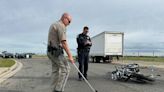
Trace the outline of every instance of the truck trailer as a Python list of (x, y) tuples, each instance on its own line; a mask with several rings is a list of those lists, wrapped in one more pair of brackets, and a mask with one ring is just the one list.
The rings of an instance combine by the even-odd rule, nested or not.
[(115, 57), (118, 59), (123, 56), (124, 40), (124, 33), (122, 32), (113, 32), (105, 31), (91, 38), (92, 44), (92, 46), (90, 50), (90, 58), (92, 62), (96, 62), (98, 63), (102, 61), (105, 62), (112, 62), (114, 56)]

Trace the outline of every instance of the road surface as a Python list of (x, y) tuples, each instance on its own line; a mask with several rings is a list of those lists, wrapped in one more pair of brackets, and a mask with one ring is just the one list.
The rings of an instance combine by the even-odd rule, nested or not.
[[(125, 82), (112, 80), (110, 74), (111, 76), (111, 72), (115, 70), (114, 66), (116, 66), (119, 64), (113, 64), (105, 63), (107, 64), (99, 63), (90, 63), (89, 65), (88, 78), (93, 87), (99, 91), (97, 92), (163, 92), (164, 88), (163, 86), (164, 84), (164, 69), (153, 68), (153, 73), (151, 68), (143, 68), (142, 67), (141, 72), (145, 74), (154, 74), (157, 80), (153, 83), (139, 83), (132, 81)], [(40, 59), (23, 59), (17, 60), (23, 64), (23, 68), (12, 77), (1, 84), (0, 85), (0, 92), (50, 92), (50, 88), (49, 87), (50, 83), (51, 67), (51, 63), (48, 59), (44, 58), (43, 59), (39, 58)], [(92, 92), (92, 91), (84, 81), (78, 81), (77, 71), (75, 69), (71, 64), (71, 72), (67, 83), (65, 88), (65, 92)]]

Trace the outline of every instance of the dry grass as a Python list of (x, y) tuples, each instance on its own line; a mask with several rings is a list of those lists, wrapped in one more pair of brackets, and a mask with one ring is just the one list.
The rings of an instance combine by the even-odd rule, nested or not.
[(15, 64), (15, 61), (10, 59), (0, 59), (0, 67), (10, 67)]

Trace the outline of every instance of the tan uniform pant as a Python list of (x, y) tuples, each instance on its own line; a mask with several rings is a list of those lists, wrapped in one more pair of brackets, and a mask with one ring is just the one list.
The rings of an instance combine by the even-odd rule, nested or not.
[(51, 54), (52, 53), (47, 53), (48, 56), (52, 63), (52, 73), (51, 78), (52, 80), (51, 87), (53, 91), (64, 91), (64, 88), (68, 78), (70, 70), (70, 67), (67, 60), (64, 56), (65, 55), (59, 55), (58, 57), (54, 57), (56, 56)]

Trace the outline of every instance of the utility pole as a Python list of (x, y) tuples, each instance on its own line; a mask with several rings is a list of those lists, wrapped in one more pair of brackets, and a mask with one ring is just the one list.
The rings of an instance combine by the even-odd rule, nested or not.
[(154, 50), (153, 52), (153, 58), (154, 56)]

